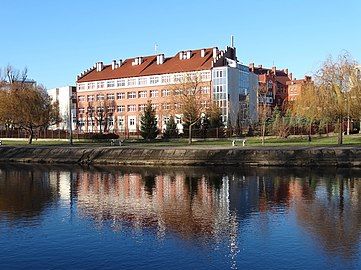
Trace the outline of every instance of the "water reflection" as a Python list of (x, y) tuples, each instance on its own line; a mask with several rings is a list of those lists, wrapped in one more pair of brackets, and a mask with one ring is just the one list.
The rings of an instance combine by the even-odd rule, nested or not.
[(117, 232), (129, 227), (134, 230), (152, 232), (158, 239), (163, 239), (169, 235), (174, 235), (184, 240), (205, 245), (225, 245), (229, 252), (229, 256), (233, 268), (237, 268), (237, 259), (243, 239), (243, 232), (249, 224), (260, 227), (264, 233), (271, 233), (272, 228), (271, 220), (263, 217), (281, 216), (285, 217), (294, 215), (296, 227), (289, 227), (291, 235), (293, 230), (301, 230), (313, 239), (327, 254), (340, 256), (347, 259), (358, 257), (361, 228), (361, 172), (353, 170), (295, 170), (291, 171), (284, 169), (227, 169), (177, 168), (106, 168), (98, 169), (64, 168), (24, 166), (20, 167), (0, 166), (0, 220), (12, 221), (28, 219), (39, 220), (49, 206), (68, 207), (69, 211), (76, 209), (76, 215), (83, 219), (92, 220), (98, 228), (108, 227)]
[(35, 170), (24, 170), (20, 168), (16, 170), (0, 170), (0, 220), (6, 220), (7, 222), (14, 223), (19, 219), (23, 219), (36, 222), (36, 218), (40, 216), (47, 206), (57, 200), (57, 187), (56, 182), (52, 182), (47, 173)]

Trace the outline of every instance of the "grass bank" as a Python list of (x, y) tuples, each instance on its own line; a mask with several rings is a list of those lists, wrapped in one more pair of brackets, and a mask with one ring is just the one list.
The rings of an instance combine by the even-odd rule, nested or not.
[[(326, 136), (313, 136), (310, 143), (307, 136), (291, 136), (287, 138), (266, 137), (265, 141), (265, 145), (262, 145), (260, 137), (250, 137), (246, 138), (246, 147), (277, 147), (300, 146), (337, 146), (337, 135), (333, 135)], [(139, 148), (154, 147), (189, 147), (187, 139), (175, 139), (168, 141), (162, 141), (162, 140), (151, 142), (145, 142), (141, 140), (125, 140), (125, 145), (131, 147)], [(226, 139), (194, 139), (192, 146), (195, 147), (218, 147), (225, 148), (232, 147), (232, 142), (233, 138), (228, 138)], [(70, 144), (67, 140), (47, 139), (37, 139), (39, 140), (34, 140), (32, 146), (66, 146)], [(74, 140), (74, 147), (78, 146), (81, 147), (97, 147), (110, 146), (109, 141)], [(344, 145), (349, 146), (356, 146), (361, 145), (361, 134), (354, 134), (352, 135), (344, 136)], [(18, 139), (2, 139), (3, 145), (14, 146), (27, 146), (27, 139), (22, 140)], [(236, 147), (242, 147), (242, 142), (238, 140)]]

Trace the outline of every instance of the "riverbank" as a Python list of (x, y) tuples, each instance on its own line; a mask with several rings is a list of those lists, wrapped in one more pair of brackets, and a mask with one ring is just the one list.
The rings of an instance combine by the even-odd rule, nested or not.
[(14, 162), (37, 163), (74, 164), (84, 164), (95, 165), (99, 164), (130, 165), (147, 165), (160, 166), (164, 165), (177, 166), (223, 166), (227, 165), (234, 166), (272, 166), (305, 167), (327, 166), (342, 167), (361, 167), (361, 146), (323, 147), (266, 147), (262, 148), (258, 147), (199, 147), (195, 146), (183, 147), (146, 147), (142, 148), (132, 147), (85, 147), (79, 146), (75, 147), (65, 146), (0, 146), (0, 163)]

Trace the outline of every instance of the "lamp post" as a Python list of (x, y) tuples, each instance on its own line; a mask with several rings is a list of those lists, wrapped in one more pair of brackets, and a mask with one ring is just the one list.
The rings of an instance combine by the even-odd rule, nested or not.
[(72, 106), (74, 97), (72, 92), (69, 98), (69, 118), (68, 116), (69, 122), (69, 144), (72, 145), (73, 145), (73, 141), (72, 126)]

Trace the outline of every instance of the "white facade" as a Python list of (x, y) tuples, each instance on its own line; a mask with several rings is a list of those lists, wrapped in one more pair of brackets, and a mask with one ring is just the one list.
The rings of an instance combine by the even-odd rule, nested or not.
[(231, 126), (235, 127), (237, 121), (244, 121), (244, 124), (249, 124), (257, 120), (257, 99), (258, 79), (257, 75), (249, 71), (248, 67), (240, 64), (233, 60), (229, 59), (227, 66), (217, 67), (213, 68), (212, 73), (213, 95), (214, 100), (217, 101), (218, 105), (221, 109), (223, 122), (226, 127), (230, 124)]
[(71, 109), (71, 111), (73, 124), (72, 122), (72, 129), (75, 129), (77, 123), (76, 118), (76, 105), (73, 103), (71, 108), (69, 107), (72, 100), (72, 97), (76, 96), (76, 87), (74, 86), (64, 86), (66, 87), (53, 88), (48, 90), (48, 93), (51, 98), (53, 102), (58, 102), (59, 108), (59, 113), (62, 120), (59, 124), (51, 126), (50, 129), (55, 129), (68, 130), (69, 128), (69, 113)]

